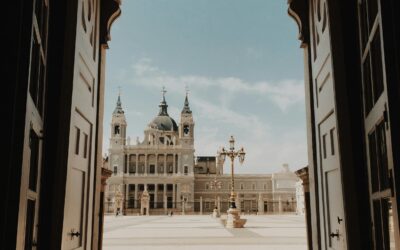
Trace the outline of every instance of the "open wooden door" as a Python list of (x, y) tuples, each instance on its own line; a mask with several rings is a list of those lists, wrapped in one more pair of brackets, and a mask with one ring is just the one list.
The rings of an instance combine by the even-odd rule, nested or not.
[(95, 155), (95, 145), (97, 114), (98, 69), (99, 53), (98, 41), (99, 19), (99, 0), (78, 0), (76, 36), (72, 93), (70, 128), (69, 136), (68, 163), (64, 212), (64, 219), (62, 241), (62, 249), (91, 249), (92, 224), (94, 207), (93, 201), (94, 194), (95, 164), (96, 160)]
[[(368, 160), (369, 186), (374, 249), (384, 250), (395, 249), (395, 238), (399, 239), (398, 232), (395, 232), (396, 225), (394, 223), (397, 216), (397, 206), (393, 187), (394, 168), (391, 141), (391, 128), (388, 114), (390, 109), (388, 100), (386, 71), (383, 32), (381, 11), (383, 2), (376, 0), (359, 0), (359, 7), (360, 32), (361, 44), (361, 58), (363, 78), (364, 126)], [(400, 248), (398, 245), (396, 249)]]
[(319, 191), (318, 196), (320, 213), (322, 218), (320, 222), (321, 238), (321, 247), (324, 249), (347, 249), (346, 240), (343, 199), (340, 154), (340, 144), (338, 140), (338, 129), (337, 110), (335, 92), (335, 75), (333, 69), (329, 16), (329, 8), (327, 0), (311, 0), (310, 5), (311, 61), (312, 67), (312, 72), (310, 77), (312, 81), (314, 93), (315, 130), (316, 138), (317, 162), (316, 170), (318, 175), (318, 187)]
[(31, 15), (27, 18), (31, 27), (29, 62), (29, 81), (27, 93), (24, 136), (23, 151), (23, 161), (21, 177), (21, 184), (20, 188), (18, 226), (16, 249), (37, 249), (37, 237), (39, 226), (38, 222), (39, 218), (40, 182), (43, 152), (43, 141), (44, 111), (46, 87), (47, 51), (47, 40), (48, 34), (47, 29), (48, 23), (49, 5), (48, 1), (42, 0), (37, 0), (27, 3)]

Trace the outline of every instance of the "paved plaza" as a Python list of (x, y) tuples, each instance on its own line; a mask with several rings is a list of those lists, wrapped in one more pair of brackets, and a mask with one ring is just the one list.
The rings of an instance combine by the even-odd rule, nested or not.
[(105, 222), (103, 248), (105, 250), (140, 249), (162, 250), (173, 249), (191, 249), (214, 250), (223, 249), (236, 250), (243, 249), (248, 250), (259, 249), (282, 250), (303, 250), (307, 249), (306, 231), (305, 225), (304, 216), (290, 215), (264, 215), (260, 216), (252, 215), (241, 216), (247, 220), (246, 227), (241, 229), (225, 229), (218, 219), (214, 219), (209, 215), (187, 215), (185, 216), (175, 215), (171, 217), (167, 216), (124, 216), (126, 217), (105, 216)]

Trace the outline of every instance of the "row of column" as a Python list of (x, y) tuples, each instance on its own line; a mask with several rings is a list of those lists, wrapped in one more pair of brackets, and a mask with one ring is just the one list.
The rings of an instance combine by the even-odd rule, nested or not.
[[(264, 200), (263, 200), (259, 198), (258, 201), (254, 199), (255, 200), (247, 200), (250, 201), (250, 204), (251, 209), (253, 206), (251, 203), (254, 202), (257, 204), (258, 212), (260, 213), (264, 213)], [(283, 202), (281, 198), (279, 196), (278, 203), (278, 208), (276, 212), (282, 213), (283, 211)], [(241, 199), (240, 201), (238, 194), (235, 200), (235, 204), (237, 208), (237, 209), (241, 210)], [(221, 202), (220, 195), (219, 197), (218, 195), (217, 200), (215, 205), (215, 200), (213, 200), (215, 206), (216, 205), (218, 209), (219, 210), (220, 210)], [(199, 197), (200, 207), (200, 214), (202, 214), (203, 206), (203, 197), (201, 196)], [(273, 205), (273, 210), (274, 212), (276, 208), (274, 204)], [(206, 202), (209, 202), (209, 199), (207, 199)], [(293, 206), (293, 204), (290, 205)]]
[[(134, 198), (136, 202), (140, 197), (138, 197), (138, 186), (140, 185), (144, 185), (144, 190), (148, 190), (147, 185), (150, 185), (148, 184), (126, 184), (125, 187), (125, 200), (127, 201), (130, 199), (129, 194), (129, 185), (135, 185)], [(177, 190), (176, 185), (178, 184), (171, 184), (172, 186), (172, 205), (174, 209), (177, 200), (176, 193)], [(167, 207), (167, 185), (170, 183), (164, 183), (163, 186), (163, 205), (166, 210)], [(150, 184), (155, 186), (154, 191), (154, 208), (159, 208), (157, 207), (158, 199), (158, 185), (160, 184)], [(135, 201), (134, 208), (138, 208), (137, 205), (137, 201), (136, 203)]]
[[(172, 174), (177, 173), (181, 173), (181, 169), (178, 163), (179, 163), (179, 159), (181, 158), (181, 154), (180, 153), (178, 154), (172, 154), (173, 156), (173, 163)], [(144, 174), (147, 175), (148, 173), (148, 163), (147, 161), (148, 155), (154, 155), (154, 154), (144, 154), (145, 158), (144, 167)], [(167, 175), (167, 155), (172, 155), (170, 154), (163, 154), (164, 156), (164, 162), (163, 166), (164, 170), (164, 175)], [(135, 154), (136, 158), (135, 163), (135, 175), (138, 175), (139, 170), (138, 172), (139, 155), (141, 154)], [(162, 154), (155, 154), (155, 174), (158, 174), (158, 156)], [(127, 158), (126, 167), (126, 173), (129, 173), (130, 163), (130, 155), (128, 154), (126, 158)], [(178, 156), (178, 162), (176, 162), (176, 156)]]

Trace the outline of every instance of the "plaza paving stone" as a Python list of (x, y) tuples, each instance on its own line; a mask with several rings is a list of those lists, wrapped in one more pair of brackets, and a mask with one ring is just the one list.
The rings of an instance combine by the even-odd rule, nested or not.
[(218, 219), (214, 219), (209, 215), (175, 215), (171, 217), (167, 216), (106, 216), (105, 221), (103, 245), (103, 250), (127, 250), (125, 249), (152, 250), (186, 249), (193, 250), (201, 249), (212, 250), (220, 250), (224, 249), (235, 250), (248, 250), (259, 249), (282, 250), (307, 250), (306, 231), (304, 217), (295, 215), (246, 215), (241, 217), (247, 219), (246, 227), (241, 229), (225, 229)]

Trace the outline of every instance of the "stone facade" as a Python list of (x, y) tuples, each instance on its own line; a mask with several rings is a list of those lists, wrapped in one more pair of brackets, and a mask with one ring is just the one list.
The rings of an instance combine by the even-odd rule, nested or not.
[[(279, 173), (279, 177), (286, 176), (284, 179), (276, 178), (276, 174), (237, 174), (234, 179), (235, 191), (237, 195), (236, 202), (236, 207), (245, 213), (256, 213), (260, 214), (269, 213), (273, 213), (296, 212), (295, 184), (297, 179), (293, 173), (288, 171)], [(211, 212), (215, 206), (222, 212), (228, 210), (231, 185), (231, 176), (226, 174), (220, 175), (212, 174), (208, 175), (196, 174), (194, 186), (195, 187), (194, 194), (195, 200), (202, 208), (202, 212)], [(214, 188), (212, 182), (216, 179), (221, 182), (221, 189)]]
[[(112, 116), (110, 145), (107, 163), (113, 174), (107, 181), (108, 185), (105, 196), (105, 213), (117, 213), (120, 209), (125, 214), (141, 214), (141, 198), (146, 189), (148, 193), (150, 214), (165, 214), (171, 211), (193, 213), (210, 213), (216, 207), (224, 213), (228, 208), (231, 179), (230, 175), (224, 175), (222, 166), (217, 161), (215, 156), (194, 156), (194, 123), (192, 111), (190, 109), (187, 95), (181, 115), (179, 125), (168, 114), (164, 90), (159, 113), (148, 125), (144, 132), (144, 137), (143, 141), (136, 140), (136, 144), (132, 145), (130, 139), (126, 134), (127, 123), (121, 103), (120, 97), (118, 97), (117, 104)], [(262, 175), (253, 175), (247, 174), (235, 175), (235, 189), (238, 199), (237, 205), (242, 211), (252, 213), (296, 212), (295, 182), (298, 180), (295, 174), (290, 172), (288, 166), (284, 165), (283, 171), (278, 173)], [(120, 201), (115, 199), (119, 191), (123, 194), (122, 208), (119, 208)], [(219, 185), (215, 185), (218, 181)]]

